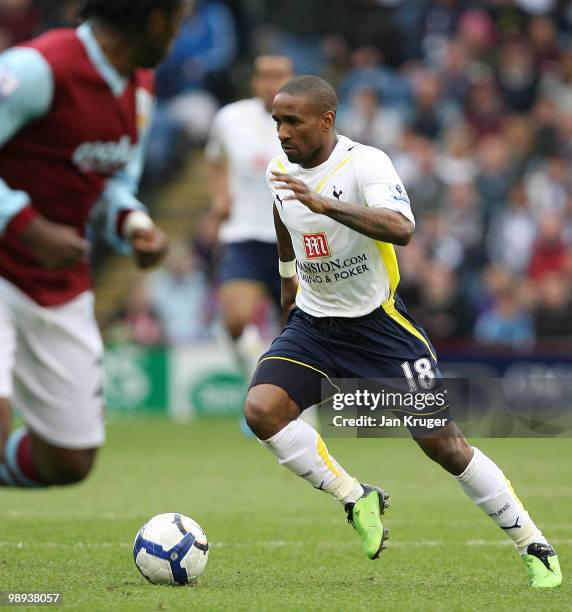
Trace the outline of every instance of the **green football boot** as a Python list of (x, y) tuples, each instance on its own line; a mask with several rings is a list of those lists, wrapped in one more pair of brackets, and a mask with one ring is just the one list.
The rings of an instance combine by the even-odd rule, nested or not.
[(552, 588), (560, 586), (562, 582), (562, 575), (557, 555), (554, 550), (550, 545), (539, 543), (533, 543), (528, 546), (527, 553), (522, 558), (527, 568), (530, 579), (530, 586), (536, 588)]
[(388, 529), (383, 527), (381, 520), (381, 516), (389, 506), (389, 496), (380, 488), (365, 484), (361, 484), (364, 490), (363, 496), (354, 503), (350, 503), (346, 504), (345, 509), (347, 514), (348, 522), (355, 528), (362, 540), (365, 553), (369, 558), (373, 560), (378, 558), (384, 546), (384, 542), (388, 537)]

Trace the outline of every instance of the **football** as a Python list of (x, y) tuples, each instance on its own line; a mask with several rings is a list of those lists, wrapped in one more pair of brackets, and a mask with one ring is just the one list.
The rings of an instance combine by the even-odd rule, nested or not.
[(208, 559), (208, 543), (206, 535), (202, 528), (192, 519), (187, 516), (176, 513), (166, 513), (153, 516), (138, 532), (134, 542), (133, 553), (135, 563), (141, 574), (152, 584), (182, 586), (195, 584), (199, 576), (204, 572)]

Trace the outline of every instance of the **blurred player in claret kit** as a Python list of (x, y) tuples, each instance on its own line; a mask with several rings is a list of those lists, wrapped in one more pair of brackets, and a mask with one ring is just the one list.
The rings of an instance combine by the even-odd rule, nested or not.
[[(0, 485), (26, 487), (79, 482), (91, 471), (97, 449), (104, 441), (102, 382), (102, 344), (93, 313), (85, 229), (93, 210), (97, 208), (100, 230), (119, 251), (132, 252), (140, 268), (148, 268), (160, 262), (167, 250), (167, 239), (148, 217), (142, 204), (135, 198), (153, 103), (153, 78), (150, 70), (165, 58), (185, 12), (184, 0), (84, 0), (82, 7), (83, 24), (79, 28), (55, 30), (0, 54)], [(11, 403), (22, 412), (26, 426), (10, 433)]]
[[(388, 533), (380, 521), (389, 497), (379, 488), (361, 483), (332, 458), (318, 432), (298, 417), (305, 408), (321, 400), (321, 382), (336, 378), (399, 379), (413, 383), (439, 379), (435, 352), (423, 329), (410, 317), (396, 292), (399, 275), (394, 245), (407, 245), (414, 229), (414, 218), (405, 189), (389, 158), (380, 150), (354, 142), (335, 132), (337, 97), (331, 86), (316, 76), (303, 76), (289, 81), (274, 99), (273, 114), (284, 153), (270, 163), (267, 174), (274, 201), (274, 211), (282, 281), (282, 299), (286, 308), (292, 307), (287, 326), (259, 362), (245, 404), (245, 417), (251, 429), (281, 464), (342, 503), (362, 542), (367, 557), (377, 559)], [(452, 419), (432, 437), (410, 432), (425, 453), (455, 477), (466, 494), (512, 539), (528, 570), (532, 587), (556, 587), (563, 581), (556, 554), (525, 509), (500, 468), (480, 450), (470, 446)]]
[[(223, 107), (215, 117), (206, 149), (213, 196), (213, 213), (221, 223), (219, 237), (223, 247), (219, 273), (221, 284), (219, 295), (224, 325), (233, 343), (233, 347), (242, 368), (250, 376), (257, 358), (264, 349), (256, 337), (253, 327), (250, 339), (240, 342), (246, 328), (254, 323), (264, 297), (269, 295), (278, 306), (280, 302), (280, 279), (275, 263), (277, 255), (275, 234), (271, 210), (268, 206), (268, 195), (265, 174), (269, 161), (281, 152), (271, 113), (273, 100), (281, 86), (294, 76), (292, 62), (287, 57), (267, 55), (255, 58), (252, 86), (255, 97), (239, 101)], [(255, 351), (260, 346), (253, 362), (250, 351)]]

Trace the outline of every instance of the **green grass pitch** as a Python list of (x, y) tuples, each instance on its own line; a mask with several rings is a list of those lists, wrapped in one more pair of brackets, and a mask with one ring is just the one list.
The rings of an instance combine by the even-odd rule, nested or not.
[[(86, 483), (73, 488), (32, 492), (0, 490), (0, 591), (62, 590), (64, 610), (121, 610), (405, 610), (409, 611), (526, 610), (572, 611), (572, 589), (565, 576), (572, 564), (572, 439), (473, 441), (502, 466), (533, 516), (557, 549), (565, 575), (564, 586), (554, 591), (538, 592), (528, 589), (525, 568), (502, 533), (466, 498), (454, 480), (425, 458), (411, 440), (328, 440), (330, 451), (350, 471), (364, 481), (378, 483), (390, 491), (393, 503), (385, 518), (391, 532), (387, 550), (374, 563), (363, 556), (359, 541), (336, 502), (278, 466), (274, 458), (255, 441), (243, 438), (235, 421), (205, 421), (182, 427), (162, 420), (113, 422), (95, 473)], [(191, 515), (205, 528), (211, 544), (209, 564), (197, 587), (154, 587), (139, 575), (132, 560), (132, 541), (139, 527), (151, 516), (168, 510)]]

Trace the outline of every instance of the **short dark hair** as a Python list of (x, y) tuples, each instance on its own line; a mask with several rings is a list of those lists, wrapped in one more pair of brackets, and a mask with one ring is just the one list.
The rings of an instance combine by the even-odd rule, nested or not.
[(158, 9), (170, 13), (180, 6), (184, 0), (83, 0), (80, 10), (81, 19), (95, 18), (118, 30), (128, 32), (135, 32), (145, 26), (152, 11)]
[(321, 113), (329, 111), (336, 112), (338, 101), (336, 93), (333, 87), (323, 79), (314, 75), (304, 75), (294, 78), (287, 82), (278, 92), (283, 93), (293, 96), (307, 98), (314, 107)]

